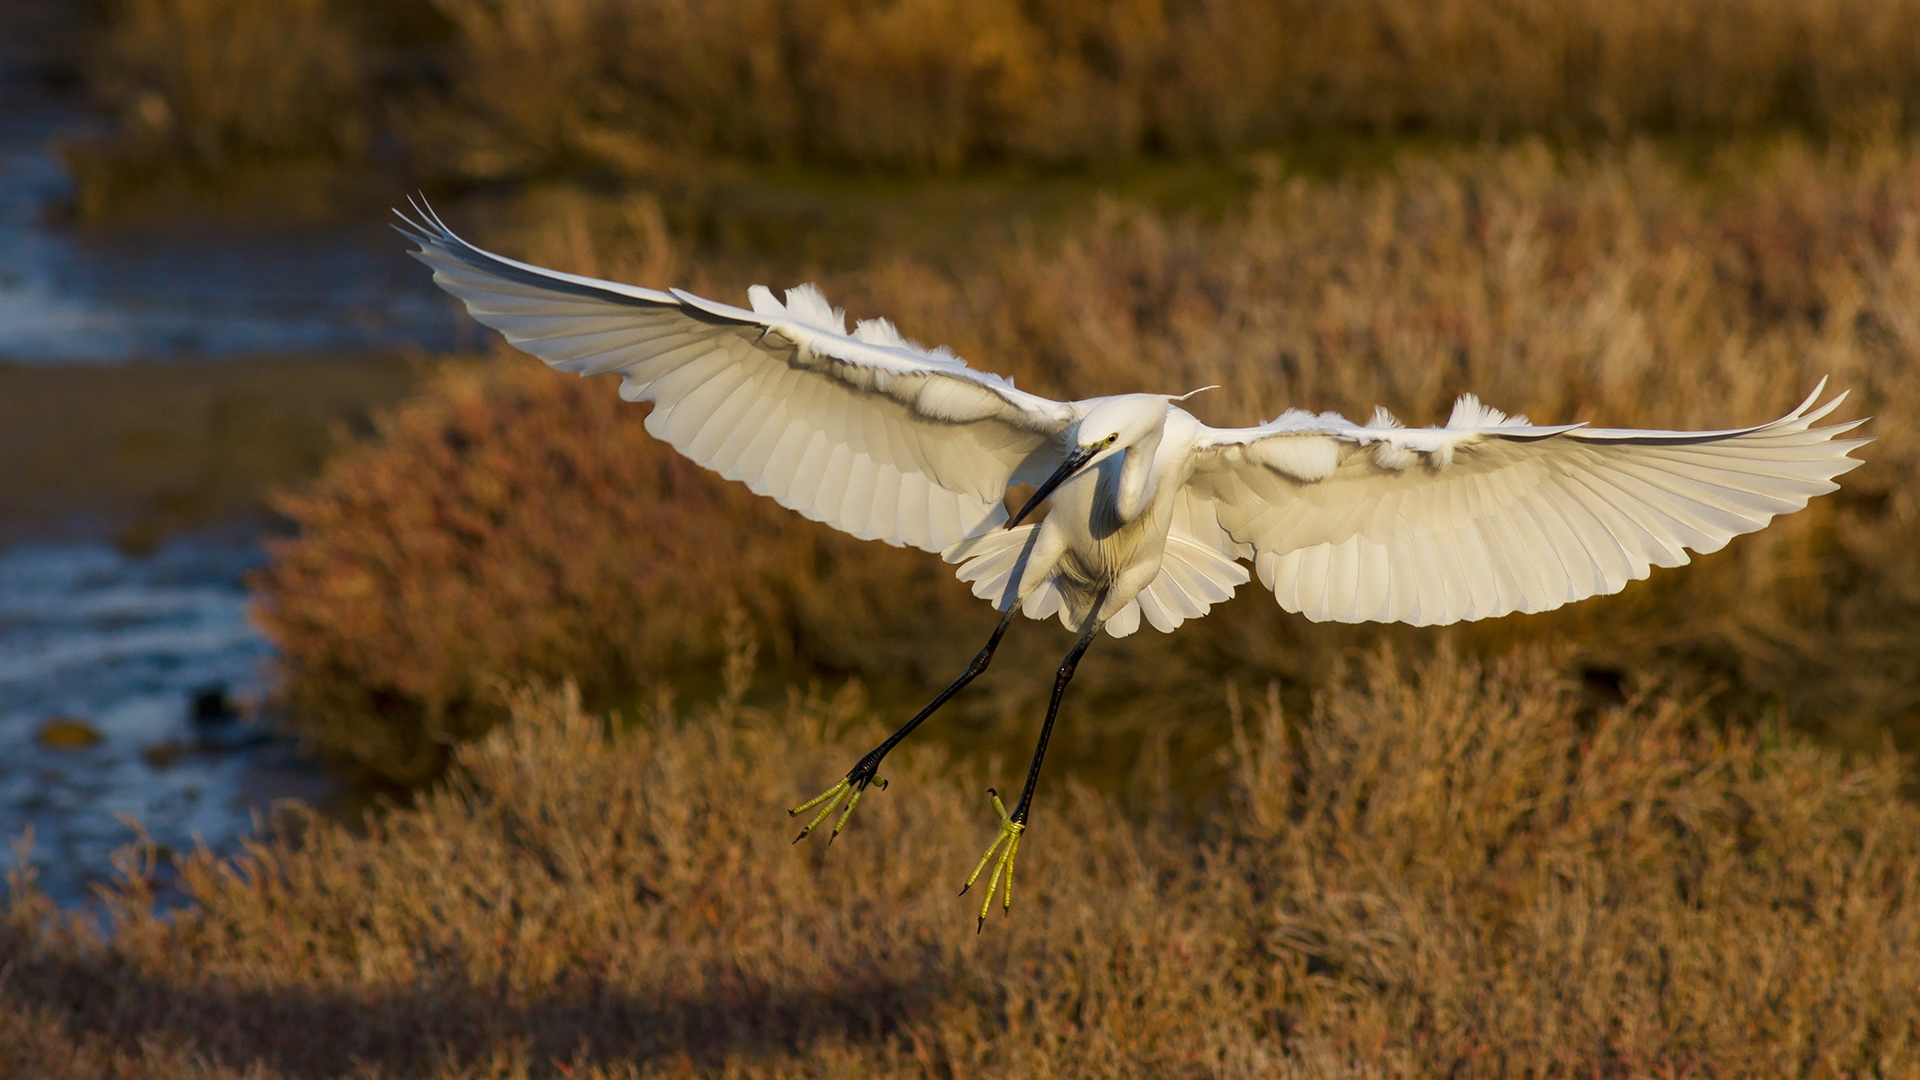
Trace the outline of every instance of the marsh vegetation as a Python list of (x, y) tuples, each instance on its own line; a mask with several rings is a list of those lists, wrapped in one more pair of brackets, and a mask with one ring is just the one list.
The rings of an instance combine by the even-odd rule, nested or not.
[[(15, 439), (6, 452), (115, 476), (109, 500), (152, 533), (270, 504), (291, 527), (253, 583), (288, 726), (339, 769), (402, 795), (357, 827), (294, 809), (238, 857), (130, 846), (92, 913), (59, 912), (18, 873), (0, 937), (0, 1073), (41, 1076), (1920, 1076), (1920, 821), (1904, 751), (1920, 747), (1920, 432), (1920, 6), (1908, 3), (1177, 4), (869, 2), (113, 0), (86, 76), (112, 130), (68, 147), (81, 219), (187, 212), (339, 212), (420, 182), (489, 247), (559, 268), (737, 298), (748, 284), (818, 279), (831, 299), (1053, 395), (1224, 386), (1191, 405), (1209, 422), (1248, 421), (1296, 405), (1433, 422), (1464, 389), (1536, 419), (1709, 429), (1776, 416), (1830, 375), (1876, 439), (1838, 492), (1689, 566), (1559, 612), (1432, 631), (1305, 624), (1255, 587), (1179, 633), (1100, 642), (1078, 674), (1024, 855), (1019, 910), (978, 937), (955, 888), (991, 831), (984, 790), (1021, 764), (1064, 633), (1023, 622), (991, 672), (910, 744), (833, 849), (793, 848), (784, 808), (819, 789), (966, 662), (993, 620), (936, 559), (841, 537), (700, 471), (649, 437), (608, 380), (571, 380), (505, 349), (406, 367), (314, 364), (266, 384), (239, 367), (210, 381), (6, 374), (0, 405), (25, 431), (99, 394), (119, 441)], [(68, 505), (52, 483), (5, 492), (18, 506)], [(156, 914), (161, 883), (194, 902)]]
[(1712, 135), (1770, 127), (1843, 135), (1903, 129), (1920, 117), (1920, 5), (1908, 0), (1525, 2), (1374, 0), (1332, 3), (1213, 0), (1184, 4), (1005, 0), (454, 0), (110, 0), (111, 26), (95, 55), (92, 84), (121, 123), (114, 138), (75, 148), (82, 209), (100, 213), (155, 186), (230, 187), (249, 164), (278, 163), (307, 181), (374, 164), (450, 184), (587, 173), (633, 176), (681, 171), (714, 159), (826, 164), (866, 171), (948, 172), (997, 161), (1066, 167), (1150, 156), (1226, 156), (1313, 132), (1430, 132), (1469, 139), (1531, 133), (1574, 139), (1643, 133)]
[(1219, 785), (1197, 817), (1153, 783), (1136, 815), (1082, 783), (1047, 787), (1017, 912), (979, 935), (951, 889), (978, 848), (983, 771), (921, 744), (888, 764), (894, 782), (834, 848), (792, 848), (779, 822), (791, 787), (820, 787), (880, 733), (859, 693), (798, 694), (770, 710), (742, 705), (749, 661), (738, 653), (719, 700), (610, 722), (582, 711), (571, 687), (514, 691), (509, 722), (457, 751), (456, 778), (362, 835), (307, 817), (296, 841), (261, 843), (236, 860), (193, 857), (182, 873), (197, 905), (165, 919), (150, 914), (145, 854), (129, 849), (120, 887), (107, 895), (111, 936), (18, 897), (0, 927), (10, 977), (0, 991), (0, 1059), (11, 1075), (193, 1077), (1351, 1076), (1909, 1075), (1920, 1053), (1914, 969), (1920, 962), (1920, 813), (1897, 795), (1904, 771), (1890, 756), (1850, 763), (1789, 735), (1726, 729), (1689, 700), (1656, 693), (1601, 712), (1582, 708), (1556, 657), (1534, 649), (1489, 667), (1446, 653), (1407, 668), (1390, 653), (1373, 654), (1306, 716), (1290, 717), (1259, 687), (1216, 695), (1207, 712), (1233, 731)]

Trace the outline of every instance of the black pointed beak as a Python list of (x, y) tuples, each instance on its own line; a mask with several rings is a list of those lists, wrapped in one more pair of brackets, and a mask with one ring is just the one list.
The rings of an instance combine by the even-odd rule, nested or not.
[(1009, 530), (1017, 526), (1062, 484), (1082, 470), (1102, 447), (1079, 447), (1072, 451), (1062, 463), (1035, 491), (1019, 512), (1010, 519), (1004, 527)]

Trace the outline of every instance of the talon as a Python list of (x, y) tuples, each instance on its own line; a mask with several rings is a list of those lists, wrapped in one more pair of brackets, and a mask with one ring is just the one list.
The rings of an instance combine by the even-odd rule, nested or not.
[[(819, 806), (817, 812), (795, 839), (794, 844), (806, 838), (838, 808), (840, 812), (828, 840), (829, 846), (844, 829), (865, 791), (875, 778), (872, 774), (862, 775), (863, 760), (843, 779), (831, 788), (800, 806), (787, 811), (791, 817)], [(883, 791), (886, 785), (884, 780), (879, 783)]]
[[(845, 779), (813, 799), (789, 811), (791, 817), (817, 806), (821, 808), (800, 832), (793, 842), (796, 843), (810, 835), (832, 812), (851, 789), (851, 783)], [(846, 819), (844, 813), (838, 825), (844, 825)], [(855, 793), (853, 801), (858, 802), (858, 793)], [(850, 803), (846, 812), (851, 813), (852, 807)], [(840, 830), (837, 824), (835, 832)]]
[(996, 838), (984, 854), (960, 892), (963, 896), (985, 870), (990, 860), (995, 863), (979, 915), (978, 934), (990, 909), (995, 893), (1000, 890), (1000, 883), (1004, 873), (1006, 884), (1003, 894), (1003, 911), (1010, 914), (1013, 871), (1019, 843), (1025, 828), (1024, 823), (1013, 820), (995, 789), (989, 788), (988, 793), (1001, 822)]
[(865, 787), (863, 783), (860, 787), (854, 789), (834, 827), (829, 842), (841, 832), (864, 794)]

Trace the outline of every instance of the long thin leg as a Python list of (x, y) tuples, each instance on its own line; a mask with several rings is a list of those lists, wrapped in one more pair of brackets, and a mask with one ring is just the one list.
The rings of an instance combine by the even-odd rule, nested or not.
[(1011, 816), (1012, 820), (1022, 825), (1026, 824), (1047, 748), (1067, 684), (1074, 675), (1078, 663), (1095, 639), (1104, 623), (1095, 621), (1090, 624), (1064, 659), (1058, 671), (1049, 707), (1021, 798)]
[[(851, 795), (830, 836), (829, 843), (840, 833), (867, 787), (876, 779), (878, 767), (887, 754), (935, 712), (987, 669), (999, 644), (1010, 626), (1018, 609), (1017, 605), (1004, 614), (984, 647), (958, 677), (919, 712), (879, 745), (860, 759), (839, 784), (806, 803), (789, 811), (791, 817), (821, 804), (825, 804), (795, 838), (794, 843), (806, 838), (833, 810), (843, 796)], [(880, 780), (883, 791), (887, 782)]]
[(1025, 828), (1050, 737), (1067, 684), (1074, 675), (1077, 665), (1104, 625), (1096, 616), (1106, 600), (1104, 590), (1095, 603), (1087, 626), (1058, 669), (1054, 690), (1021, 798), (1013, 812), (1009, 815), (997, 792), (990, 788), (988, 793), (1001, 822), (999, 833), (960, 892), (963, 896), (975, 882), (998, 850), (999, 854), (980, 913), (977, 931), (982, 927), (1003, 873), (1006, 880), (1002, 909), (1010, 911), (1012, 882), (1015, 857)]

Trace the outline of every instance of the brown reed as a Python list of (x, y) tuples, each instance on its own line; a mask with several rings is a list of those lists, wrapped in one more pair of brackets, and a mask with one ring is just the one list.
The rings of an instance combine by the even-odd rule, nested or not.
[(1849, 763), (1803, 743), (1721, 730), (1688, 701), (1658, 695), (1597, 712), (1580, 708), (1556, 658), (1536, 649), (1486, 667), (1445, 654), (1413, 667), (1377, 654), (1324, 694), (1305, 726), (1292, 730), (1273, 696), (1249, 711), (1230, 698), (1224, 799), (1196, 826), (1153, 815), (1133, 821), (1091, 789), (1056, 776), (1044, 789), (1022, 857), (1014, 912), (974, 934), (973, 904), (951, 892), (992, 830), (982, 788), (1006, 771), (954, 769), (931, 745), (908, 746), (837, 845), (791, 848), (784, 804), (835, 775), (877, 732), (854, 685), (829, 699), (797, 693), (771, 712), (742, 705), (744, 661), (717, 705), (615, 725), (582, 711), (572, 690), (512, 692), (512, 721), (462, 749), (449, 782), (357, 833), (304, 815), (296, 839), (264, 840), (231, 862), (194, 854), (179, 872), (196, 905), (161, 916), (152, 911), (151, 852), (123, 852), (123, 880), (100, 897), (109, 927), (53, 911), (18, 878), (0, 936), (0, 1070), (43, 1078), (594, 1077), (1364, 1077), (1915, 1076), (1920, 1066), (1920, 812), (1896, 795), (1904, 773), (1890, 756)]
[[(98, 100), (118, 115), (118, 127), (105, 139), (69, 142), (66, 157), (76, 180), (76, 204), (82, 216), (97, 217), (140, 198), (152, 188), (185, 185), (218, 192), (234, 174), (265, 162), (328, 161), (330, 169), (356, 166), (374, 133), (372, 91), (362, 43), (326, 0), (113, 0), (105, 5), (108, 24), (89, 54), (90, 83)], [(281, 206), (301, 200), (298, 188), (281, 192)]]
[(384, 137), (414, 177), (465, 180), (577, 173), (649, 174), (712, 156), (921, 171), (1012, 161), (1050, 165), (1231, 154), (1309, 132), (1440, 133), (1472, 139), (1528, 133), (1614, 139), (1634, 132), (1696, 135), (1785, 126), (1844, 137), (1903, 129), (1920, 116), (1920, 4), (1912, 0), (1520, 0), (1204, 1), (1176, 4), (1105, 0), (768, 0), (411, 0), (398, 4), (349, 0), (114, 0), (91, 77), (102, 103), (124, 119), (118, 135), (77, 149), (83, 208), (106, 214), (178, 168), (207, 177), (289, 159), (330, 163), (341, 175), (367, 172), (366, 148)]

